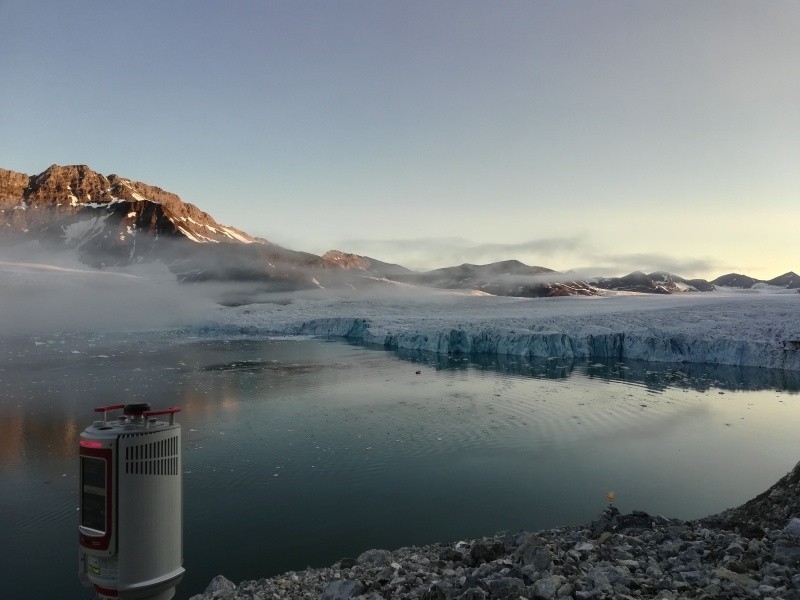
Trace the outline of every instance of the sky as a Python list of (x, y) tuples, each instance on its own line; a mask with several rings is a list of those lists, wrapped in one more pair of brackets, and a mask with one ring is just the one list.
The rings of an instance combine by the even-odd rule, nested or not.
[(0, 167), (35, 175), (53, 164), (85, 164), (106, 175), (114, 173), (177, 193), (220, 221), (287, 247), (319, 254), (334, 248), (420, 269), (516, 258), (528, 264), (607, 275), (663, 269), (688, 277), (714, 277), (734, 270), (766, 279), (800, 267), (800, 2), (794, 1), (470, 1), (157, 1), (117, 2), (0, 0)]

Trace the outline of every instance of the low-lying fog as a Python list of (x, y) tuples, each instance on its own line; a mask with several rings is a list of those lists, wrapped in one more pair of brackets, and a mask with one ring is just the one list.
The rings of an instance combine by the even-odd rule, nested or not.
[(303, 297), (360, 298), (424, 299), (428, 303), (447, 302), (449, 296), (473, 293), (467, 292), (436, 290), (371, 278), (363, 278), (357, 290), (344, 285), (330, 289), (312, 289), (297, 291), (276, 291), (276, 287), (268, 282), (196, 282), (180, 284), (164, 263), (152, 262), (120, 268), (95, 269), (82, 264), (71, 253), (53, 253), (42, 250), (36, 243), (0, 250), (0, 337), (63, 331), (119, 331), (160, 329), (201, 322), (215, 314), (223, 306), (266, 303), (284, 304)]
[(164, 265), (156, 263), (119, 269), (99, 270), (84, 266), (64, 254), (24, 253), (17, 247), (15, 252), (4, 251), (0, 257), (0, 335), (7, 336), (55, 331), (148, 330), (174, 326), (200, 319), (219, 307), (211, 298), (180, 285)]

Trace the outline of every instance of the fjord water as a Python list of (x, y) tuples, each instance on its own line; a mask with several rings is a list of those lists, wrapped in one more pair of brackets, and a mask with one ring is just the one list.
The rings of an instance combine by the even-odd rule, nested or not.
[(370, 548), (446, 542), (508, 530), (533, 529), (590, 521), (606, 505), (605, 492), (614, 490), (622, 512), (635, 509), (689, 519), (737, 505), (767, 488), (800, 459), (798, 374), (779, 371), (641, 363), (490, 358), (483, 360), (419, 354), (400, 355), (334, 342), (291, 339), (212, 339), (165, 332), (122, 337), (62, 335), (4, 341), (0, 377), (0, 524), (4, 598), (91, 598), (77, 581), (77, 453), (79, 432), (94, 420), (93, 406), (146, 401), (155, 407), (180, 406), (184, 446), (184, 553), (187, 572), (176, 599), (200, 593), (219, 572), (236, 581), (327, 564)]

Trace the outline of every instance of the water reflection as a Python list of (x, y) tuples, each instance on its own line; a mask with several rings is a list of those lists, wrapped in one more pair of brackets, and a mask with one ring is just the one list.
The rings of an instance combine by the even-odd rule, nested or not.
[[(123, 336), (97, 335), (89, 337), (67, 334), (0, 341), (3, 352), (0, 364), (0, 469), (11, 470), (52, 458), (76, 457), (79, 432), (92, 418), (92, 408), (101, 405), (146, 402), (154, 406), (177, 405), (182, 407), (184, 417), (201, 417), (208, 422), (236, 415), (243, 398), (283, 396), (290, 390), (310, 385), (310, 376), (324, 377), (326, 372), (348, 370), (352, 365), (326, 359), (324, 352), (308, 352), (308, 345), (299, 348), (293, 341), (182, 339), (160, 333)], [(76, 414), (81, 417), (81, 427), (76, 421)]]
[[(94, 336), (88, 338), (63, 334), (52, 339), (34, 338), (4, 343), (5, 357), (0, 374), (0, 469), (18, 469), (26, 459), (37, 460), (47, 457), (74, 457), (79, 431), (74, 414), (88, 416), (90, 407), (112, 403), (148, 402), (156, 406), (165, 403), (180, 405), (187, 416), (203, 416), (208, 421), (238, 412), (241, 398), (283, 396), (290, 390), (309, 385), (312, 380), (353, 368), (349, 361), (326, 358), (324, 352), (306, 357), (291, 343), (249, 339), (230, 340), (194, 339), (179, 342), (164, 336), (141, 344), (141, 337)], [(579, 376), (603, 382), (617, 382), (643, 387), (652, 392), (663, 392), (671, 388), (704, 392), (711, 390), (740, 391), (772, 390), (794, 394), (800, 391), (800, 372), (718, 365), (658, 363), (624, 360), (522, 358), (514, 356), (458, 356), (419, 351), (396, 350), (392, 353), (403, 360), (440, 371), (463, 372), (472, 369), (510, 377), (558, 380)]]
[(24, 458), (24, 422), (22, 415), (10, 413), (4, 410), (0, 416), (0, 469), (5, 468), (16, 468), (21, 464)]
[(671, 387), (704, 392), (714, 388), (729, 391), (745, 391), (774, 390), (793, 393), (800, 391), (800, 372), (751, 367), (689, 363), (659, 363), (631, 360), (548, 358), (533, 357), (527, 358), (503, 355), (442, 355), (432, 352), (408, 350), (394, 350), (394, 354), (404, 360), (429, 366), (441, 370), (462, 370), (476, 368), (508, 375), (550, 379), (563, 379), (578, 374), (591, 378), (641, 385), (652, 391), (663, 391)]

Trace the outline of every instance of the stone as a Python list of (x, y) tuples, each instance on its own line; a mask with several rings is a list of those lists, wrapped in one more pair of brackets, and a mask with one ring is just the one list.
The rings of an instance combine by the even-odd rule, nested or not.
[(575, 590), (574, 586), (570, 583), (565, 583), (559, 587), (556, 593), (557, 598), (570, 598), (571, 600), (573, 594)]
[(682, 525), (672, 525), (667, 528), (668, 534), (672, 537), (676, 538), (680, 538), (687, 534), (690, 531), (688, 526)]
[(612, 565), (601, 567), (601, 568), (609, 583), (613, 586), (620, 586), (627, 587), (630, 585), (631, 581), (630, 571), (623, 567), (622, 568), (618, 568)]
[(690, 571), (683, 571), (678, 574), (684, 582), (691, 584), (696, 584), (700, 582), (705, 578), (702, 572), (697, 570)]
[(532, 585), (533, 598), (537, 600), (551, 600), (555, 598), (556, 594), (559, 590), (559, 585), (560, 581), (557, 577), (546, 577), (538, 580)]
[(375, 575), (375, 580), (383, 584), (393, 580), (396, 576), (397, 571), (390, 566), (384, 567)]
[(591, 583), (593, 588), (603, 593), (610, 593), (614, 590), (607, 576), (606, 570), (601, 567), (593, 566), (587, 571), (587, 578)]
[(347, 580), (338, 580), (330, 583), (323, 590), (320, 600), (348, 600), (364, 593), (364, 587), (359, 581)]
[(372, 549), (364, 552), (356, 559), (357, 564), (362, 565), (369, 565), (383, 567), (389, 566), (393, 561), (392, 553), (386, 550), (380, 549)]
[(471, 587), (457, 597), (457, 600), (485, 600), (487, 596), (486, 592), (482, 589), (478, 587)]
[(773, 560), (779, 564), (791, 567), (800, 565), (800, 539), (779, 539), (773, 547)]
[(221, 575), (217, 575), (219, 576), (214, 577), (206, 589), (204, 593), (208, 595), (214, 594), (215, 592), (232, 590), (236, 589), (236, 585), (231, 581)]
[(714, 571), (714, 575), (721, 580), (726, 580), (734, 583), (744, 590), (749, 591), (754, 589), (757, 587), (758, 583), (747, 575), (736, 573), (724, 568), (719, 568)]
[(614, 526), (615, 520), (619, 515), (619, 510), (615, 507), (609, 506), (599, 515), (597, 519), (590, 524), (591, 536), (592, 538), (596, 538), (606, 531), (612, 531)]
[(619, 515), (616, 520), (616, 529), (619, 531), (624, 531), (642, 529), (649, 529), (652, 525), (652, 517), (647, 513), (642, 511), (634, 510), (632, 513), (624, 515)]
[(800, 538), (800, 518), (795, 518), (791, 519), (784, 529), (782, 533), (787, 536), (796, 538)]
[(741, 535), (748, 538), (754, 538), (759, 539), (763, 537), (765, 533), (764, 529), (756, 524), (749, 523), (741, 526), (740, 531)]
[(441, 551), (439, 555), (440, 560), (448, 562), (461, 562), (467, 554), (463, 549), (457, 549), (448, 547)]
[(498, 542), (488, 543), (484, 541), (478, 541), (470, 548), (470, 555), (476, 565), (482, 562), (489, 562), (494, 560), (504, 553), (504, 546), (502, 542)]
[(541, 547), (543, 548), (537, 548), (534, 554), (531, 564), (537, 569), (541, 571), (548, 570), (553, 562), (554, 556), (547, 548)]
[(489, 589), (490, 598), (500, 600), (515, 600), (525, 593), (526, 589), (524, 582), (520, 579), (509, 577), (502, 577), (497, 579), (493, 579), (486, 582)]
[(447, 585), (440, 581), (432, 583), (425, 592), (421, 595), (422, 600), (448, 600), (451, 586)]
[(541, 549), (545, 542), (541, 537), (535, 534), (531, 534), (526, 539), (515, 551), (512, 555), (512, 559), (525, 565), (533, 564), (535, 555), (539, 549)]

